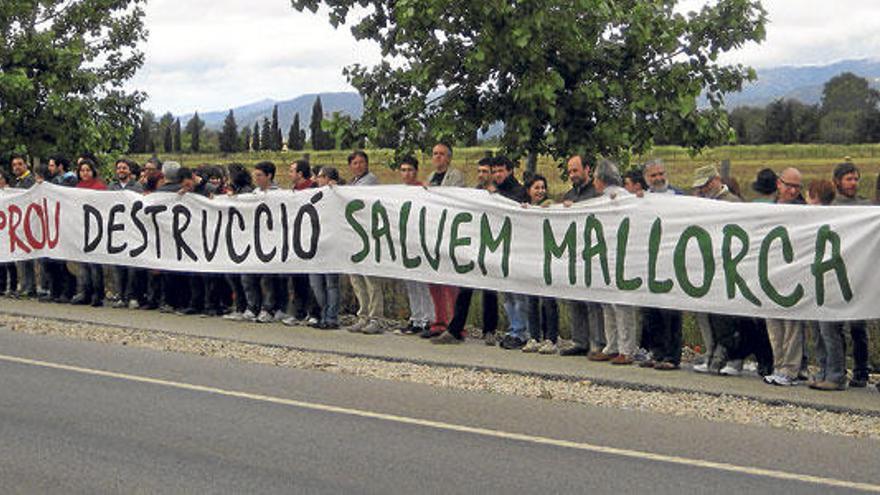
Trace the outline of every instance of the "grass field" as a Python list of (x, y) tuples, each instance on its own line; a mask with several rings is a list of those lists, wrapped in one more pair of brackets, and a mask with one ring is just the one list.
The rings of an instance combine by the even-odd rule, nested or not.
[[(731, 160), (731, 175), (741, 184), (746, 200), (753, 196), (749, 186), (760, 169), (768, 167), (778, 172), (790, 165), (801, 170), (806, 185), (813, 179), (829, 178), (835, 164), (849, 156), (861, 169), (863, 178), (860, 189), (863, 195), (873, 198), (877, 175), (880, 170), (880, 145), (763, 145), (759, 146), (732, 146), (710, 149), (695, 157), (690, 156), (687, 150), (679, 147), (659, 147), (651, 154), (639, 159), (660, 158), (665, 162), (672, 184), (687, 190), (693, 170), (701, 165)], [(326, 151), (316, 152), (308, 150), (304, 152), (263, 152), (222, 155), (218, 154), (160, 154), (161, 159), (180, 161), (184, 166), (195, 167), (204, 163), (221, 164), (236, 162), (252, 165), (260, 161), (269, 160), (279, 166), (278, 183), (287, 184), (286, 168), (280, 167), (308, 152), (312, 164), (337, 167), (345, 179), (349, 176), (346, 159), (348, 151)], [(465, 172), (469, 184), (476, 183), (476, 162), (485, 155), (487, 148), (464, 148), (454, 150), (453, 166)], [(549, 157), (541, 156), (537, 171), (548, 178), (551, 196), (560, 196), (568, 187), (561, 179), (559, 163)], [(393, 152), (389, 150), (368, 150), (372, 163), (371, 170), (385, 183), (394, 183), (399, 180), (395, 171), (385, 166)], [(426, 177), (430, 170), (430, 156), (424, 153), (417, 157), (422, 164), (421, 177)], [(132, 157), (141, 163), (150, 155), (137, 155)]]
[[(747, 200), (754, 196), (750, 186), (759, 170), (768, 167), (778, 172), (787, 167), (795, 167), (802, 171), (805, 185), (815, 179), (830, 179), (833, 167), (847, 156), (861, 168), (863, 178), (859, 188), (862, 195), (873, 199), (877, 176), (880, 171), (880, 145), (764, 145), (760, 146), (734, 146), (711, 149), (692, 157), (687, 150), (677, 147), (661, 147), (636, 162), (659, 157), (666, 165), (671, 183), (687, 191), (694, 170), (701, 165), (727, 160), (731, 161), (731, 174), (740, 184)], [(288, 182), (286, 164), (308, 153), (312, 164), (337, 167), (346, 180), (350, 175), (347, 165), (347, 151), (314, 151), (301, 152), (264, 152), (223, 155), (207, 154), (159, 155), (164, 160), (175, 160), (190, 168), (204, 164), (223, 164), (238, 162), (250, 165), (266, 160), (272, 161), (279, 167), (278, 182), (285, 186)], [(455, 149), (453, 166), (464, 172), (469, 184), (476, 184), (476, 162), (485, 155), (487, 148)], [(558, 198), (569, 188), (562, 180), (558, 161), (543, 156), (539, 158), (538, 171), (547, 177), (551, 196)], [(367, 150), (372, 162), (371, 170), (386, 184), (399, 182), (397, 172), (385, 166), (393, 154), (392, 150)], [(408, 313), (405, 293), (401, 284), (393, 284), (386, 299), (387, 314), (402, 318)], [(873, 322), (870, 326), (870, 342), (872, 362), (880, 364), (880, 324)], [(700, 344), (700, 337), (693, 318), (687, 315), (684, 322), (685, 343), (692, 346)], [(422, 164), (420, 177), (425, 178), (430, 171), (430, 155), (422, 154), (417, 157)], [(472, 305), (469, 323), (479, 327), (479, 302)], [(561, 333), (566, 337), (569, 329), (567, 310), (561, 313)], [(346, 290), (345, 303), (350, 307), (354, 301), (350, 291)], [(142, 163), (148, 159), (150, 155), (138, 155), (130, 157)], [(502, 310), (502, 325), (506, 324)]]

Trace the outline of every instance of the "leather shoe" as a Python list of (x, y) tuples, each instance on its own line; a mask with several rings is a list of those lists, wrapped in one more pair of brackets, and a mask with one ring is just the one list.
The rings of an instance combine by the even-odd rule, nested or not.
[(562, 356), (583, 356), (588, 354), (588, 348), (582, 346), (574, 345), (576, 346), (569, 347), (565, 349), (560, 350), (559, 354)]

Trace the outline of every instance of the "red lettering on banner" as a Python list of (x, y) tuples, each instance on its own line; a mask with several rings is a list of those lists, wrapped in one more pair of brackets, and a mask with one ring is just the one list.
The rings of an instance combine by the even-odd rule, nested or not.
[(11, 254), (15, 252), (17, 246), (26, 253), (30, 253), (31, 249), (19, 238), (16, 231), (21, 223), (22, 217), (22, 211), (17, 205), (9, 205), (9, 230), (10, 250)]
[(43, 208), (44, 212), (43, 219), (43, 227), (47, 244), (50, 249), (54, 249), (57, 245), (59, 241), (60, 206), (60, 202), (56, 202), (54, 216), (55, 231), (54, 238), (51, 235), (49, 229), (49, 209), (47, 200), (43, 198)]
[[(13, 204), (8, 206), (8, 211), (0, 211), (0, 230), (6, 230), (9, 237), (10, 254), (20, 250), (26, 253), (47, 248), (54, 249), (59, 244), (60, 230), (60, 202), (55, 203), (54, 212), (51, 212), (47, 199), (44, 198), (38, 202), (33, 202), (27, 205), (23, 212), (21, 207)], [(54, 234), (49, 230), (54, 219)], [(50, 213), (54, 218), (50, 219)]]
[[(46, 241), (45, 223), (44, 222), (45, 215), (42, 206), (36, 203), (31, 203), (26, 210), (24, 218), (24, 230), (25, 236), (28, 242), (33, 249), (41, 249), (45, 247)], [(40, 225), (42, 238), (38, 240), (34, 235), (31, 225), (31, 218), (35, 213), (37, 216), (37, 225)]]

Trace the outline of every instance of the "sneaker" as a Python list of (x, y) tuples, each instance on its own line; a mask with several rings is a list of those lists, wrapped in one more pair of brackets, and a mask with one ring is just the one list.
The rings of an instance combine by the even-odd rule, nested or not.
[(266, 310), (262, 310), (256, 318), (255, 321), (259, 323), (268, 323), (273, 321), (273, 314)]
[(70, 300), (70, 304), (77, 305), (85, 305), (89, 303), (89, 302), (85, 294), (81, 293), (78, 293)]
[(127, 303), (123, 300), (119, 299), (115, 301), (114, 301), (112, 305), (112, 308), (119, 309), (127, 307)]
[(639, 368), (654, 368), (658, 363), (652, 359), (648, 359), (650, 360), (645, 360), (638, 363)]
[(193, 315), (198, 313), (200, 312), (196, 309), (191, 307), (187, 307), (175, 312), (178, 315)]
[(483, 336), (483, 341), (486, 346), (493, 346), (493, 347), (497, 345), (497, 341), (495, 333), (485, 333)]
[(563, 349), (558, 353), (562, 356), (583, 356), (588, 355), (589, 351), (587, 347), (577, 345), (573, 345), (573, 346)]
[(175, 309), (171, 306), (167, 304), (164, 304), (159, 307), (159, 311), (162, 313), (174, 313)]
[(417, 327), (411, 320), (405, 325), (398, 329), (399, 333), (403, 335), (412, 335), (418, 332)]
[(719, 373), (723, 376), (740, 376), (742, 372), (737, 368), (728, 364), (721, 369)]
[(223, 316), (222, 318), (226, 320), (235, 321), (240, 321), (244, 320), (243, 313), (235, 311), (232, 312)]
[(702, 363), (700, 364), (694, 365), (692, 369), (694, 372), (704, 374), (709, 373), (709, 365), (706, 363)]
[(452, 334), (446, 331), (439, 335), (435, 337), (430, 340), (432, 344), (445, 345), (450, 345), (459, 344), (463, 343), (463, 340), (456, 337)]
[(338, 322), (326, 322), (319, 324), (322, 326), (318, 327), (323, 330), (336, 330), (340, 328), (340, 326)]
[(279, 310), (274, 313), (272, 322), (282, 322), (287, 318), (290, 316), (284, 312)]
[(316, 317), (309, 317), (307, 321), (307, 324), (311, 326), (317, 325), (321, 321)]
[(291, 316), (288, 316), (281, 321), (284, 325), (289, 326), (299, 326), (299, 322), (295, 317)]
[(533, 339), (529, 339), (525, 345), (522, 349), (522, 352), (529, 353), (535, 353), (540, 349), (540, 344), (537, 340)]
[(558, 348), (557, 344), (549, 340), (545, 340), (538, 349), (538, 353), (544, 355), (552, 355), (558, 353)]
[(244, 321), (256, 322), (257, 320), (257, 316), (252, 310), (248, 309), (242, 314), (242, 316), (241, 320)]
[(384, 330), (377, 320), (371, 320), (368, 324), (361, 329), (361, 333), (369, 335), (376, 335), (384, 333)]
[(501, 342), (500, 347), (507, 350), (518, 350), (522, 348), (526, 345), (526, 341), (523, 339), (516, 336), (508, 335), (503, 338)]
[(798, 384), (797, 379), (791, 378), (787, 376), (783, 375), (776, 375), (773, 380), (774, 384), (780, 386), (794, 386)]
[(140, 308), (140, 304), (137, 299), (133, 299), (128, 302), (128, 308), (134, 310), (136, 310)]

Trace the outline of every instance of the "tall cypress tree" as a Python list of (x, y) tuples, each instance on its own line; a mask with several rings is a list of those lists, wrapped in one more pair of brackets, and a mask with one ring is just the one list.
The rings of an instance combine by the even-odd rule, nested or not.
[(305, 144), (305, 131), (301, 127), (299, 113), (296, 113), (288, 135), (288, 149), (298, 151), (303, 149)]
[(245, 126), (242, 131), (239, 138), (240, 142), (239, 150), (240, 149), (244, 151), (247, 151), (251, 150), (251, 130), (249, 126)]
[(163, 149), (165, 153), (171, 153), (173, 150), (173, 133), (172, 129), (173, 125), (169, 125), (164, 128), (163, 145)]
[(273, 143), (275, 136), (272, 132), (271, 125), (269, 119), (264, 117), (263, 121), (261, 134), (260, 138), (261, 144), (262, 149), (271, 151), (273, 148)]
[(275, 151), (280, 151), (282, 147), (282, 139), (280, 139), (281, 133), (279, 125), (278, 112), (278, 104), (274, 105), (271, 120), (271, 125), (272, 145), (271, 149)]
[(318, 96), (313, 104), (311, 120), (310, 126), (312, 146), (313, 150), (320, 150), (324, 149), (324, 132), (322, 128), (323, 114), (323, 108), (320, 96)]
[(230, 110), (224, 121), (223, 127), (219, 139), (219, 145), (221, 152), (228, 153), (233, 153), (239, 151), (238, 142), (238, 129), (233, 110)]
[(173, 151), (176, 153), (180, 153), (182, 150), (182, 146), (181, 127), (180, 120), (178, 117), (173, 124)]
[(260, 139), (260, 132), (259, 123), (255, 122), (252, 135), (252, 147), (253, 151), (259, 151), (262, 149)]
[(190, 136), (190, 148), (192, 152), (196, 153), (200, 151), (200, 135), (204, 127), (204, 122), (199, 117), (197, 112), (195, 112), (194, 116), (191, 118), (186, 127), (186, 131)]

